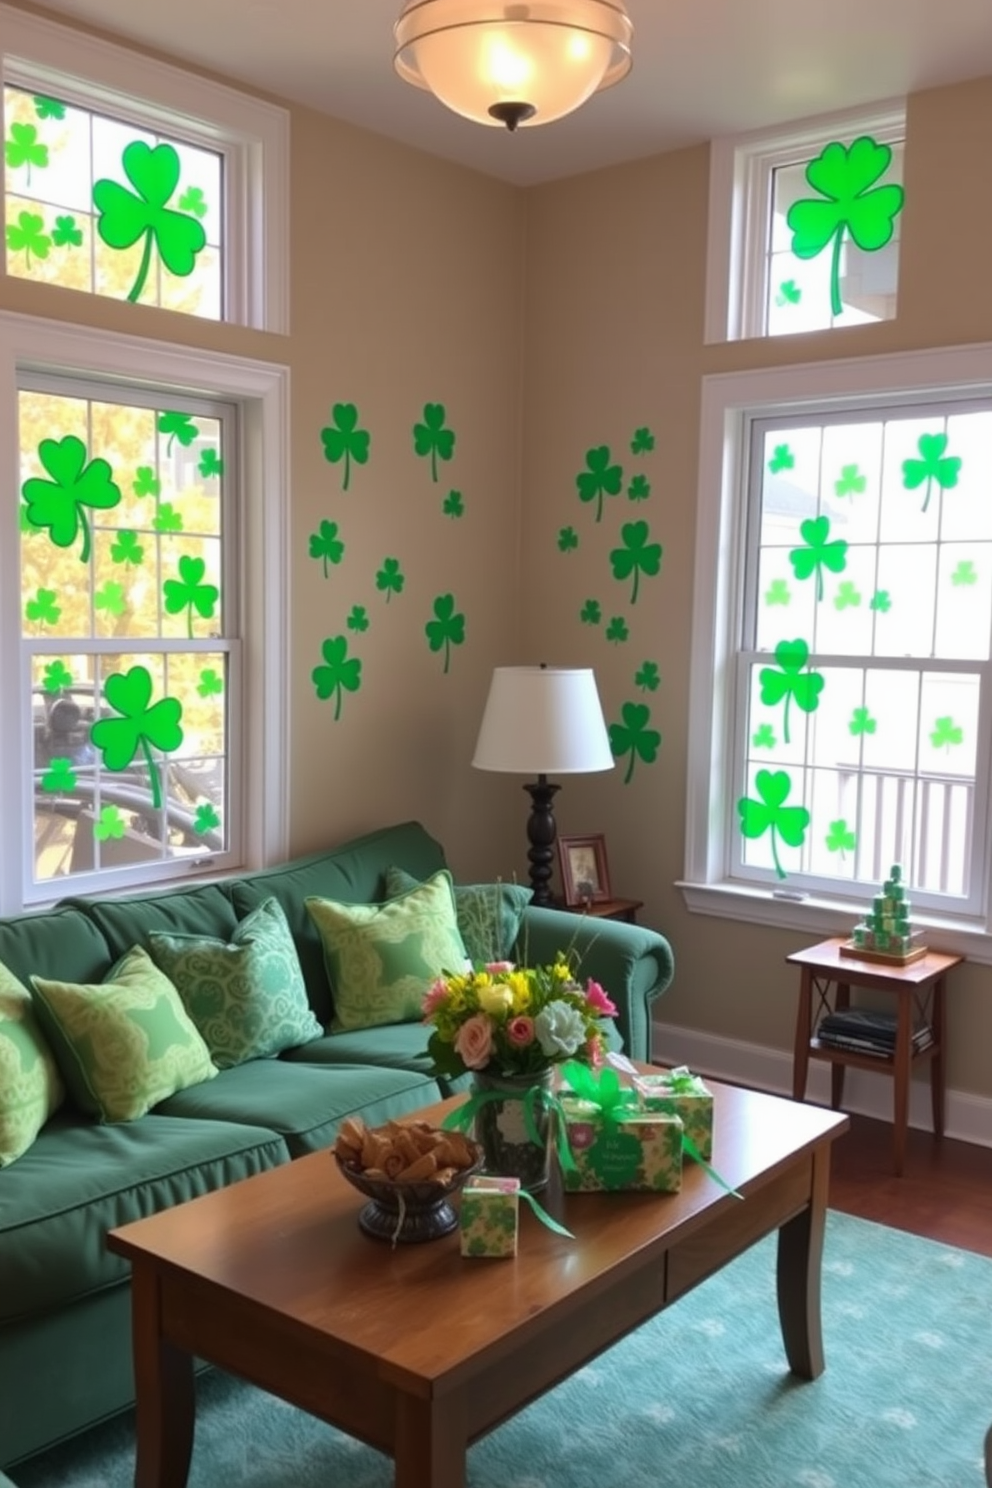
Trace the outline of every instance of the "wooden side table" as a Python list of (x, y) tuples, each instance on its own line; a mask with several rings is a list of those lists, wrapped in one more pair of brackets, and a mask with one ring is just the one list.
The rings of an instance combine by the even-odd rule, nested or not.
[[(894, 1166), (897, 1177), (903, 1173), (907, 1138), (909, 1090), (912, 1064), (919, 1059), (929, 1059), (934, 1135), (943, 1135), (945, 1082), (944, 1049), (946, 1033), (945, 974), (965, 958), (931, 951), (925, 957), (907, 964), (881, 964), (840, 955), (841, 937), (789, 954), (785, 960), (800, 967), (801, 978), (795, 1037), (793, 1099), (804, 1101), (810, 1058), (831, 1063), (831, 1106), (838, 1110), (842, 1099), (846, 1067), (892, 1074), (894, 1085)], [(897, 997), (897, 1026), (895, 1051), (891, 1057), (868, 1055), (819, 1043), (814, 1032), (823, 1014), (849, 1008), (851, 986), (881, 990)], [(927, 1048), (914, 1052), (912, 1038), (915, 1023), (924, 1022), (929, 1026), (933, 1041)]]
[(606, 918), (636, 924), (637, 913), (643, 906), (643, 901), (627, 899), (611, 899), (591, 902), (587, 905), (573, 907), (562, 905), (557, 906), (571, 913), (598, 918)]

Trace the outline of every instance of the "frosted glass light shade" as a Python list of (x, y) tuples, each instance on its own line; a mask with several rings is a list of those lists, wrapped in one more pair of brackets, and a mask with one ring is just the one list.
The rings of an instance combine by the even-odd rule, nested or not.
[(508, 773), (547, 774), (591, 773), (612, 768), (615, 763), (592, 670), (542, 667), (495, 668), (472, 763), (477, 768)]
[(448, 108), (474, 121), (495, 127), (523, 127), (551, 122), (577, 109), (595, 92), (620, 80), (630, 70), (632, 26), (622, 0), (531, 0), (527, 3), (503, 3), (499, 0), (408, 0), (394, 28), (397, 48), (393, 63), (404, 80), (434, 93)]

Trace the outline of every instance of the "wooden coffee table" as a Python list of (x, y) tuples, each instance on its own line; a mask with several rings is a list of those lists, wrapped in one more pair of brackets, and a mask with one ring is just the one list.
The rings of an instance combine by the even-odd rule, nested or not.
[[(137, 1403), (137, 1488), (184, 1488), (191, 1456), (194, 1418), (193, 1357), (211, 1361), (394, 1457), (396, 1488), (465, 1488), (467, 1446), (777, 1228), (778, 1305), (786, 1356), (792, 1372), (812, 1380), (824, 1367), (820, 1319), (820, 1278), (831, 1142), (849, 1126), (846, 1115), (708, 1081), (716, 1097), (714, 1167), (745, 1196), (737, 1200), (689, 1162), (680, 1194), (549, 1194), (548, 1205), (574, 1231), (574, 1241), (553, 1234), (522, 1206), (519, 1255), (510, 1261), (462, 1259), (457, 1235), (394, 1250), (361, 1234), (356, 1221), (363, 1199), (340, 1177), (328, 1153), (316, 1153), (110, 1232), (108, 1245), (132, 1262), (134, 1351)], [(438, 1121), (457, 1099), (416, 1114)]]

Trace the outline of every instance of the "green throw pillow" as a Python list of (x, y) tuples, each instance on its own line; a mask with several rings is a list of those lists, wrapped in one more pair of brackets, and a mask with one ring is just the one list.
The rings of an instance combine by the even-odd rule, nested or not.
[(423, 997), (435, 978), (443, 972), (461, 970), (467, 963), (466, 953), (455, 916), (450, 874), (442, 869), (421, 885), (383, 904), (355, 905), (307, 896), (304, 904), (321, 938), (334, 1006), (333, 1032), (347, 1031), (421, 1019)]
[(148, 938), (151, 957), (177, 988), (185, 1007), (207, 1045), (214, 1061), (222, 1070), (255, 1058), (268, 1057), (323, 1036), (323, 1029), (310, 1008), (297, 952), (284, 912), (276, 899), (268, 898), (240, 922), (229, 943), (214, 938), (150, 931)]
[(38, 1026), (29, 992), (5, 965), (0, 962), (0, 1168), (11, 1163), (28, 1149), (47, 1120), (63, 1102), (65, 1092), (54, 1058)]
[[(525, 910), (533, 895), (532, 889), (513, 883), (499, 883), (490, 884), (453, 885), (457, 923), (469, 958), (476, 964), (511, 957)], [(419, 881), (400, 867), (387, 868), (385, 880), (385, 894), (391, 898), (416, 886)]]
[(107, 1123), (134, 1120), (177, 1091), (210, 1079), (218, 1073), (207, 1047), (187, 1013), (174, 986), (142, 947), (134, 947), (111, 968), (102, 984), (73, 984), (32, 976), (34, 1006), (74, 1102), (85, 1113)]

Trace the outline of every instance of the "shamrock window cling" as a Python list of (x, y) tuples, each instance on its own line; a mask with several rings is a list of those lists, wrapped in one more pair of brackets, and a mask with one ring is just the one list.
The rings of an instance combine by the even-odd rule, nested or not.
[(123, 149), (122, 168), (134, 191), (107, 177), (94, 182), (93, 197), (99, 236), (112, 249), (126, 250), (143, 240), (142, 258), (127, 299), (136, 303), (145, 287), (156, 248), (162, 265), (176, 277), (187, 277), (193, 272), (198, 254), (205, 248), (208, 236), (194, 209), (190, 213), (167, 206), (178, 188), (181, 168), (178, 152), (172, 145), (163, 142), (152, 148), (143, 140), (134, 140)]
[(181, 746), (184, 736), (181, 726), (182, 704), (177, 698), (165, 697), (151, 704), (153, 685), (151, 674), (146, 667), (138, 664), (125, 673), (113, 673), (106, 678), (102, 692), (106, 703), (119, 717), (98, 718), (90, 727), (90, 739), (102, 755), (104, 769), (117, 772), (126, 770), (140, 751), (148, 769), (153, 808), (157, 810), (163, 805), (159, 770), (151, 746), (163, 753), (172, 752)]

